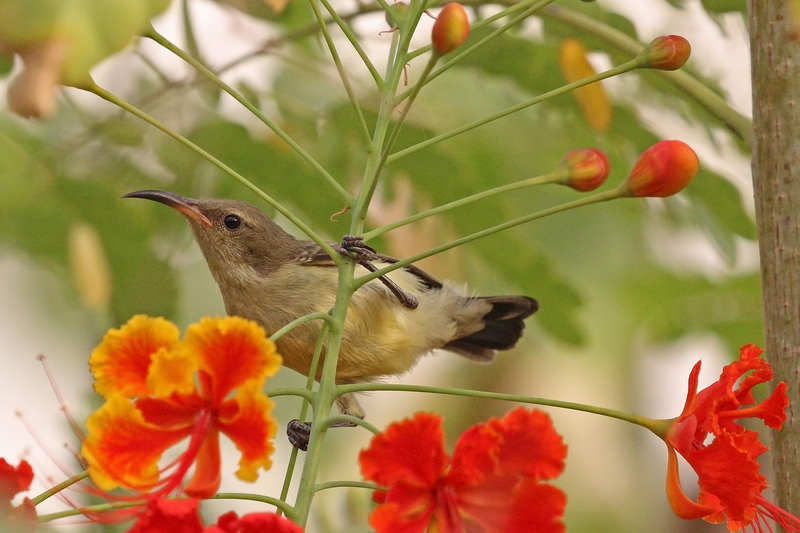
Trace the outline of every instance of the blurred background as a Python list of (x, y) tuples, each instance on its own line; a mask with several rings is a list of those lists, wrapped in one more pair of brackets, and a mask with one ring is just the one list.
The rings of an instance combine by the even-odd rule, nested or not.
[[(640, 152), (662, 138), (680, 138), (698, 151), (703, 169), (691, 186), (676, 198), (618, 200), (543, 219), (441, 254), (420, 264), (436, 276), (468, 284), (477, 294), (528, 294), (542, 305), (516, 349), (481, 367), (446, 352), (425, 359), (411, 372), (391, 382), (470, 388), (583, 402), (664, 419), (678, 416), (684, 403), (689, 369), (702, 358), (701, 387), (715, 380), (743, 343), (762, 343), (761, 299), (747, 146), (719, 123), (657, 77), (632, 73), (603, 82), (610, 118), (598, 125), (589, 109), (567, 94), (401, 159), (389, 166), (369, 215), (370, 228), (496, 186), (549, 172), (570, 149), (596, 146), (609, 156), (613, 170), (605, 189), (619, 184)], [(25, 457), (35, 468), (34, 495), (80, 469), (72, 454), (81, 444), (71, 431), (37, 356), (44, 353), (69, 411), (79, 422), (101, 404), (91, 387), (87, 358), (109, 327), (117, 327), (137, 313), (165, 316), (184, 328), (203, 316), (225, 314), (219, 292), (181, 215), (154, 203), (119, 199), (124, 192), (157, 187), (189, 196), (238, 198), (258, 204), (256, 196), (169, 137), (89, 93), (62, 88), (53, 118), (32, 121), (0, 109), (0, 322), (0, 455), (13, 464)], [(351, 107), (322, 40), (305, 30), (314, 24), (307, 2), (268, 4), (254, 0), (175, 2), (152, 22), (160, 33), (198, 57), (284, 129), (351, 192), (357, 191), (365, 157)], [(348, 228), (347, 215), (330, 220), (343, 206), (333, 190), (275, 134), (178, 58), (144, 38), (93, 68), (94, 81), (177, 130), (252, 181), (329, 239), (338, 241)], [(550, 414), (569, 447), (566, 472), (554, 482), (568, 494), (566, 521), (569, 531), (722, 531), (724, 527), (675, 519), (663, 493), (667, 451), (659, 440), (642, 429), (591, 415), (550, 409)], [(558, 62), (559, 45), (568, 37), (582, 41), (597, 72), (620, 62), (621, 53), (588, 34), (546, 16), (530, 19), (425, 86), (397, 143), (402, 148), (565, 84)], [(741, 113), (750, 117), (749, 51), (744, 1), (604, 0), (593, 3), (559, 0), (556, 5), (583, 13), (645, 43), (659, 35), (680, 34), (691, 42), (694, 53), (686, 68)], [(389, 233), (371, 244), (383, 252), (403, 258), (494, 224), (577, 198), (579, 193), (551, 185), (494, 197)], [(443, 414), (450, 447), (464, 428), (515, 407), (501, 402), (392, 392), (367, 394), (361, 401), (371, 423), (379, 427), (423, 409)], [(315, 499), (308, 532), (368, 532), (369, 492), (362, 489), (330, 489)], [(370, 4), (341, 1), (333, 5), (349, 19), (365, 50), (381, 72), (391, 40), (383, 13)], [(320, 481), (361, 478), (355, 457), (371, 436), (361, 428), (330, 431)], [(279, 495), (290, 447), (279, 432), (273, 469), (251, 486), (234, 480), (236, 450), (226, 448), (222, 490)], [(331, 30), (368, 120), (374, 120), (378, 99), (366, 68), (338, 29)], [(202, 505), (209, 522), (227, 510), (265, 510), (259, 503), (218, 501)], [(281, 428), (298, 413), (300, 401), (280, 396), (275, 413)], [(267, 387), (303, 386), (305, 378), (286, 368)], [(424, 17), (411, 49), (428, 44), (432, 21)], [(53, 526), (60, 531), (102, 531), (101, 525)], [(469, 11), (474, 21), (500, 8), (488, 4)], [(681, 475), (687, 493), (697, 493), (690, 468)], [(411, 81), (423, 70), (424, 56), (407, 66)], [(8, 62), (4, 86), (21, 67)], [(64, 509), (64, 503), (46, 502), (40, 512)], [(299, 232), (279, 216), (275, 219), (295, 235)]]

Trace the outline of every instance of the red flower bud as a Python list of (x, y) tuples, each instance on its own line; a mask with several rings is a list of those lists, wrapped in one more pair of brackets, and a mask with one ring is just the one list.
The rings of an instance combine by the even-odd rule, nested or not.
[(467, 39), (470, 30), (468, 17), (466, 12), (460, 4), (453, 2), (446, 4), (439, 14), (433, 26), (431, 39), (433, 48), (435, 52), (441, 55), (448, 53), (456, 49)]
[(586, 192), (594, 190), (604, 183), (610, 172), (610, 164), (608, 158), (602, 151), (592, 148), (573, 150), (566, 154), (559, 165), (561, 167), (566, 167), (568, 174), (567, 178), (562, 183), (580, 192)]
[(653, 40), (647, 47), (643, 53), (647, 55), (649, 62), (649, 67), (651, 68), (669, 71), (678, 69), (684, 65), (688, 59), (691, 53), (691, 45), (685, 38), (676, 35), (660, 36)]
[(665, 197), (673, 195), (682, 190), (688, 185), (697, 173), (699, 165), (699, 160), (693, 149), (683, 142), (675, 140), (658, 142), (645, 151), (635, 163), (628, 177), (621, 187), (626, 187), (632, 196), (641, 197)]

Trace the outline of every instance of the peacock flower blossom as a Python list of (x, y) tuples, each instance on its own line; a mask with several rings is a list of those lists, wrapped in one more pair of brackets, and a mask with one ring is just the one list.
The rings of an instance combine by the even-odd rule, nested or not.
[(238, 517), (235, 512), (229, 512), (219, 517), (216, 525), (204, 526), (199, 512), (200, 501), (196, 499), (177, 499), (153, 498), (148, 502), (147, 506), (127, 533), (162, 533), (166, 532), (181, 533), (303, 533), (302, 528), (289, 520), (274, 513), (251, 513)]
[[(166, 319), (137, 315), (121, 328), (110, 330), (90, 356), (90, 365), (95, 381), (95, 389), (107, 402), (86, 421), (88, 433), (81, 450), (91, 478), (101, 490), (108, 491), (120, 487), (141, 492), (151, 491), (151, 499), (165, 495), (180, 487), (191, 466), (195, 464), (194, 473), (182, 492), (194, 498), (210, 498), (219, 488), (221, 464), (219, 442), (220, 432), (231, 439), (242, 454), (237, 475), (242, 481), (255, 481), (261, 468), (271, 467), (272, 441), (278, 427), (270, 414), (273, 404), (262, 391), (264, 381), (278, 370), (282, 360), (261, 328), (253, 322), (238, 317), (206, 318), (188, 328), (184, 340), (180, 340), (178, 328)], [(174, 463), (161, 470), (157, 464), (165, 451), (188, 437), (187, 448)]]
[[(703, 519), (711, 523), (721, 523), (726, 520), (729, 531), (744, 530), (752, 524), (756, 531), (761, 531), (769, 519), (775, 520), (787, 531), (800, 531), (800, 521), (760, 495), (767, 486), (766, 479), (759, 471), (758, 457), (768, 449), (759, 439), (759, 434), (740, 425), (735, 421), (745, 418), (760, 418), (766, 426), (779, 430), (786, 418), (785, 410), (788, 405), (787, 384), (779, 382), (770, 396), (756, 405), (752, 391), (753, 386), (772, 380), (773, 372), (768, 362), (760, 358), (761, 349), (751, 344), (742, 347), (739, 360), (725, 366), (718, 381), (698, 392), (698, 379), (701, 363), (697, 363), (690, 373), (688, 393), (684, 409), (680, 416), (668, 422), (664, 437), (668, 450), (667, 493), (670, 504), (676, 515), (685, 519)], [(682, 456), (697, 473), (700, 492), (696, 503), (684, 493), (680, 484), (676, 452)]]
[(25, 498), (17, 507), (12, 504), (12, 500), (17, 494), (29, 490), (33, 477), (33, 470), (27, 461), (22, 460), (17, 467), (13, 467), (4, 459), (0, 457), (0, 531), (12, 531), (16, 533), (32, 533), (37, 529), (38, 519), (34, 504), (29, 498)]
[(564, 493), (556, 487), (542, 482), (556, 477), (563, 471), (567, 448), (546, 413), (518, 408), (502, 418), (473, 426), (461, 434), (451, 458), (445, 451), (441, 416), (419, 412), (412, 418), (391, 424), (358, 455), (363, 476), (382, 487), (374, 492), (373, 499), (380, 504), (370, 516), (370, 525), (379, 533), (423, 533), (427, 531), (442, 533), (459, 533), (467, 531), (474, 533), (559, 533), (565, 530), (562, 518), (566, 501)]

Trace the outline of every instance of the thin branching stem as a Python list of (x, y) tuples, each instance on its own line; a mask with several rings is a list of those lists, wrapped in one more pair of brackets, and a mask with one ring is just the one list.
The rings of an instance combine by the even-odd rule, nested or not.
[[(313, 12), (318, 21), (320, 29), (340, 78), (341, 81), (355, 114), (362, 140), (367, 147), (371, 148), (371, 142), (369, 129), (351, 83), (337, 50), (319, 7), (317, 0), (309, 0)], [(370, 71), (374, 76), (377, 75), (369, 60), (358, 45), (355, 38), (349, 30), (344, 33), (362, 56), (362, 59), (368, 67), (372, 67)], [(339, 18), (335, 16), (335, 12), (329, 4), (325, 0), (321, 0), (342, 29), (347, 27)], [(379, 87), (382, 85), (379, 75), (376, 81)]]
[(317, 171), (348, 204), (352, 201), (352, 197), (330, 174), (327, 170), (323, 167), (272, 120), (267, 117), (242, 95), (223, 81), (211, 70), (168, 40), (151, 27), (148, 32), (147, 36), (188, 63), (199, 72), (205, 76), (236, 100), (268, 127), (294, 150), (297, 154)]
[(185, 137), (181, 135), (146, 113), (92, 82), (87, 82), (81, 88), (98, 96), (127, 111), (165, 133), (244, 185), (286, 217), (331, 256), (332, 260), (337, 263), (341, 260), (341, 256), (333, 250), (327, 242), (307, 225), (279, 203), (237, 172)]
[(364, 242), (373, 239), (387, 232), (434, 215), (505, 192), (522, 188), (538, 185), (548, 184), (562, 181), (569, 172), (565, 169), (560, 169), (548, 174), (531, 178), (517, 182), (500, 186), (427, 210), (386, 225), (380, 227), (365, 233), (363, 236)]

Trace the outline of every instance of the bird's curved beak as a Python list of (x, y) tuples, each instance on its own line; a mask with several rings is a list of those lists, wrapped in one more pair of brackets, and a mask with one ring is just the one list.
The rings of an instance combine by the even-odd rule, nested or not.
[(122, 196), (122, 198), (140, 198), (152, 200), (168, 206), (180, 212), (192, 221), (204, 226), (211, 227), (212, 223), (200, 209), (198, 201), (191, 198), (185, 197), (171, 192), (159, 190), (142, 190), (129, 193)]

